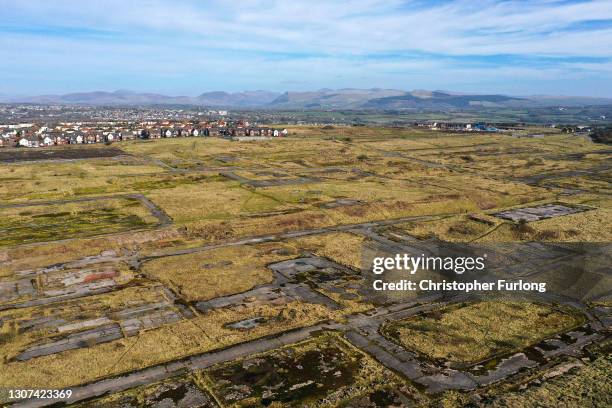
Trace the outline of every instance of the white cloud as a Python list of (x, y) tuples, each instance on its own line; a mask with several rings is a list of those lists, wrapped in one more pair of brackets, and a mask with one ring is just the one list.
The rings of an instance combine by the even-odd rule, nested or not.
[[(88, 73), (101, 75), (105, 69), (117, 76), (137, 73), (182, 78), (201, 72), (209, 79), (208, 86), (217, 81), (220, 85), (239, 86), (251, 79), (254, 86), (293, 82), (334, 87), (332, 77), (358, 85), (360, 81), (370, 81), (365, 86), (379, 86), (398, 81), (397, 87), (411, 87), (401, 81), (414, 80), (420, 83), (459, 81), (479, 76), (490, 82), (574, 79), (609, 80), (612, 75), (612, 27), (584, 27), (592, 20), (612, 20), (612, 1), (582, 1), (578, 2), (465, 0), (444, 2), (429, 6), (422, 1), (378, 0), (290, 0), (214, 1), (109, 0), (105, 1), (31, 0), (20, 2), (0, 0), (0, 57), (4, 60), (16, 60), (32, 72), (39, 63), (41, 68), (66, 69), (86, 78)], [(494, 55), (520, 55), (515, 61), (507, 57), (496, 64)], [(558, 62), (537, 63), (545, 56), (559, 57)], [(4, 66), (2, 72), (16, 78), (20, 73)], [(496, 69), (491, 69), (479, 58), (488, 56)]]

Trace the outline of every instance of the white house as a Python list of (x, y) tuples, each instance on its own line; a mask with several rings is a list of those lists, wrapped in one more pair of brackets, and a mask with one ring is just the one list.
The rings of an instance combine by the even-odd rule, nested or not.
[(45, 135), (43, 138), (42, 142), (44, 146), (50, 146), (54, 145), (54, 140), (49, 135)]
[(18, 144), (19, 147), (39, 147), (39, 143), (38, 138), (33, 137), (25, 138), (27, 137), (23, 137), (19, 139)]

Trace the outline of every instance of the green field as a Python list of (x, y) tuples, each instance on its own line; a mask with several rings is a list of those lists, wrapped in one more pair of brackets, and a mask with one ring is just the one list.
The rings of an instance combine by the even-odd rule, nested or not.
[(113, 233), (124, 231), (149, 227), (156, 224), (156, 218), (151, 215), (147, 209), (143, 207), (139, 200), (127, 198), (118, 198), (79, 202), (69, 202), (58, 204), (22, 206), (16, 207), (7, 207), (0, 209), (0, 246), (8, 246), (73, 238)]

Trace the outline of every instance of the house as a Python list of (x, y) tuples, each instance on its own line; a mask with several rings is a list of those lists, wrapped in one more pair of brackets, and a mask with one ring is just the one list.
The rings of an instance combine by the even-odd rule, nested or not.
[(10, 143), (12, 136), (10, 133), (7, 133), (0, 135), (0, 142), (1, 140), (0, 146), (6, 147), (10, 145)]
[(43, 135), (42, 140), (42, 144), (45, 146), (51, 146), (55, 144), (55, 142), (53, 138), (49, 135)]
[(80, 134), (73, 134), (69, 136), (69, 144), (82, 144), (84, 141), (84, 139), (83, 135), (79, 133)]
[(37, 136), (29, 136), (27, 137), (21, 137), (18, 141), (18, 147), (29, 147), (31, 148), (40, 146), (39, 140)]
[(122, 130), (119, 134), (119, 140), (132, 140), (136, 138), (137, 131), (127, 130)]
[(84, 143), (91, 144), (96, 143), (96, 134), (90, 132), (84, 135)]

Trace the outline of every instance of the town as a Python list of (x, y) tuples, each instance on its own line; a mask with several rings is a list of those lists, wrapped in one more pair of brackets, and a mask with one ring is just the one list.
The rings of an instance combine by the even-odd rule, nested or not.
[(72, 144), (110, 143), (136, 139), (151, 139), (185, 137), (205, 137), (212, 136), (223, 137), (235, 140), (261, 140), (272, 137), (287, 136), (287, 130), (267, 127), (250, 126), (248, 122), (227, 122), (223, 120), (212, 122), (166, 121), (147, 121), (134, 123), (120, 122), (93, 123), (81, 122), (62, 122), (52, 125), (43, 125), (27, 123), (0, 125), (0, 147), (26, 147), (33, 148)]
[[(181, 120), (103, 121), (72, 121), (17, 123), (0, 124), (0, 147), (17, 147), (36, 148), (63, 145), (106, 143), (111, 143), (137, 139), (147, 140), (152, 139), (184, 137), (220, 137), (232, 140), (248, 141), (264, 140), (275, 137), (285, 137), (289, 134), (287, 128), (253, 123), (243, 119), (231, 119), (225, 118), (214, 120)], [(491, 125), (483, 122), (471, 123), (431, 122), (416, 122), (404, 127), (426, 129), (433, 131), (462, 132), (504, 133), (516, 136), (524, 134), (519, 133), (531, 127), (519, 123)], [(590, 126), (566, 126), (561, 129), (563, 133), (573, 133), (577, 135), (588, 136), (592, 129)], [(543, 136), (537, 132), (527, 132), (528, 136), (535, 137)], [(333, 125), (325, 124), (322, 129), (333, 129)], [(555, 129), (555, 124), (547, 126)], [(228, 111), (223, 111), (224, 117)]]

